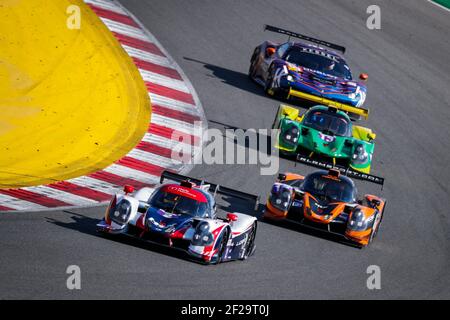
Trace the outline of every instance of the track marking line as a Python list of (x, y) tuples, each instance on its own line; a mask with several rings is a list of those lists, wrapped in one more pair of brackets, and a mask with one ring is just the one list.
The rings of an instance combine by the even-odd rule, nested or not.
[(132, 185), (137, 188), (141, 188), (146, 186), (150, 184), (150, 182), (145, 182), (139, 181), (133, 178), (129, 178), (124, 176), (118, 175), (112, 172), (108, 172), (103, 170), (92, 174), (88, 177), (98, 180), (103, 181), (110, 184), (116, 185), (121, 188), (125, 185)]
[(6, 194), (2, 194), (0, 190), (0, 201), (3, 205), (15, 210), (43, 210), (47, 209), (47, 207), (28, 201)]
[(171, 99), (178, 100), (185, 103), (191, 104), (195, 104), (194, 100), (191, 94), (162, 85), (155, 83), (149, 82), (145, 83), (150, 93), (151, 98), (153, 94), (161, 95)]
[(88, 176), (83, 176), (81, 177), (80, 177), (69, 180), (69, 182), (74, 184), (78, 186), (82, 186), (91, 189), (96, 190), (105, 194), (108, 194), (110, 197), (116, 193), (121, 191), (121, 186), (107, 182)]
[(159, 175), (155, 175), (149, 174), (140, 170), (135, 169), (134, 166), (126, 166), (120, 163), (121, 164), (114, 164), (103, 170), (103, 171), (117, 175), (126, 178), (134, 180), (146, 184), (154, 184), (158, 183), (159, 179)]
[(44, 185), (43, 186), (27, 187), (22, 188), (22, 190), (30, 191), (43, 196), (47, 198), (52, 199), (63, 202), (69, 205), (80, 205), (78, 204), (85, 205), (97, 202), (88, 198), (76, 195), (76, 194), (63, 191)]
[(127, 14), (125, 10), (108, 0), (84, 0), (84, 2), (90, 5), (92, 5), (91, 4), (104, 9), (108, 10), (125, 15)]
[(156, 73), (142, 69), (139, 68), (139, 72), (140, 72), (143, 79), (146, 83), (153, 83), (178, 91), (182, 92), (190, 96), (190, 92), (187, 86), (185, 85), (183, 81), (172, 78), (165, 75)]
[(152, 105), (159, 105), (171, 109), (169, 108), (174, 109), (185, 113), (189, 113), (192, 115), (198, 115), (198, 110), (197, 110), (195, 105), (168, 97), (164, 96), (154, 93), (149, 92), (149, 95), (152, 101)]

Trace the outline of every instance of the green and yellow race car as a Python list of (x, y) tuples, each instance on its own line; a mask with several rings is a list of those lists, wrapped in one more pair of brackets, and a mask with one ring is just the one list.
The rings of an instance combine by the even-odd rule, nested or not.
[(374, 141), (376, 137), (372, 130), (361, 126), (354, 125), (351, 120), (347, 112), (349, 111), (360, 112), (366, 119), (368, 115), (368, 111), (361, 108), (358, 110), (343, 110), (335, 106), (326, 106), (318, 105), (311, 108), (304, 113), (300, 115), (299, 109), (286, 105), (281, 104), (279, 108), (273, 124), (273, 129), (280, 129), (276, 145), (282, 154), (287, 155), (306, 155), (306, 159), (312, 159), (315, 154), (329, 159), (331, 165), (336, 166), (337, 162), (345, 167), (350, 168), (358, 172), (366, 174), (370, 173), (372, 158), (374, 150)]

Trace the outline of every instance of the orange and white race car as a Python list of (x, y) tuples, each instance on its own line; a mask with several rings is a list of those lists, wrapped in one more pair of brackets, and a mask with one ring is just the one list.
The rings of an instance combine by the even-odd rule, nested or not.
[(305, 177), (297, 174), (290, 173), (280, 174), (273, 186), (267, 201), (264, 218), (279, 220), (287, 219), (305, 226), (343, 236), (352, 243), (360, 247), (366, 246), (372, 242), (378, 231), (382, 220), (386, 204), (386, 200), (377, 196), (367, 194), (361, 199), (357, 199), (357, 190), (353, 181), (336, 169), (331, 169), (327, 171), (323, 170), (312, 173)]

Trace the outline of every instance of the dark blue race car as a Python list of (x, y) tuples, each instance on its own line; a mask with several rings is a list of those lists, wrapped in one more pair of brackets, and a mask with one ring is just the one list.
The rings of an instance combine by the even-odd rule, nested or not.
[[(367, 89), (364, 83), (368, 78), (367, 74), (361, 74), (358, 80), (354, 80), (350, 69), (342, 55), (345, 51), (344, 47), (306, 36), (276, 27), (266, 25), (264, 29), (289, 36), (288, 42), (278, 43), (267, 41), (256, 47), (252, 56), (249, 71), (250, 78), (263, 86), (267, 94), (283, 99), (297, 98), (315, 103), (338, 108), (348, 112), (353, 119), (368, 118), (368, 110), (361, 108), (365, 101)], [(289, 41), (291, 37), (299, 38), (306, 42), (298, 42)]]

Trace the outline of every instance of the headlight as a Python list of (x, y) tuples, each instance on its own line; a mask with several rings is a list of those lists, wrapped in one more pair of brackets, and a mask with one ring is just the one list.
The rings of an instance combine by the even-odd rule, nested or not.
[(201, 221), (197, 226), (191, 242), (192, 245), (201, 246), (206, 246), (212, 244), (214, 240), (214, 238), (211, 232), (210, 231), (210, 227), (208, 222), (204, 221)]
[(369, 157), (369, 155), (362, 144), (358, 144), (355, 149), (354, 153), (352, 157), (352, 162), (356, 164), (361, 164), (366, 163)]
[(362, 211), (358, 209), (356, 209), (353, 213), (347, 225), (347, 228), (352, 231), (363, 231), (371, 227), (371, 223), (373, 222), (373, 216), (370, 217), (366, 219)]
[(293, 144), (295, 145), (297, 143), (299, 135), (299, 130), (296, 126), (292, 126), (283, 132), (282, 137), (284, 142), (289, 144)]
[(273, 206), (278, 209), (282, 211), (287, 211), (289, 207), (291, 200), (291, 192), (288, 188), (284, 188), (279, 191), (279, 192), (271, 194), (269, 200), (272, 205)]
[(110, 215), (110, 219), (115, 222), (119, 224), (122, 224), (127, 223), (131, 213), (131, 207), (132, 207), (130, 202), (126, 200), (123, 200), (113, 208), (111, 208)]
[(292, 75), (289, 75), (285, 78), (290, 82), (292, 82), (294, 79)]

